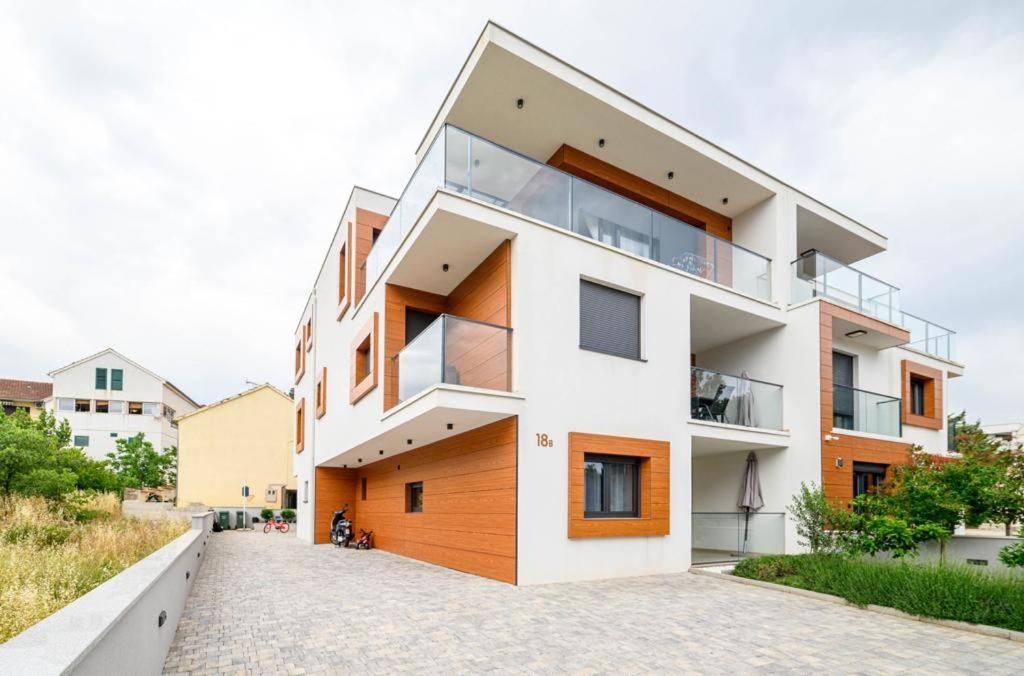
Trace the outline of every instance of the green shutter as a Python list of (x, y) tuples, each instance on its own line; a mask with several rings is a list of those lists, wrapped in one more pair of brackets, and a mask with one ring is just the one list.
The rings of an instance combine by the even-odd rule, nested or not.
[(95, 388), (103, 390), (107, 389), (107, 368), (95, 368)]
[(123, 390), (123, 369), (111, 369), (111, 390)]

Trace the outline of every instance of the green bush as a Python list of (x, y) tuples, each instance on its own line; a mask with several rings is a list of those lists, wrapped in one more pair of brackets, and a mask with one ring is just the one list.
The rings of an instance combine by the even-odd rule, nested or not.
[(741, 561), (734, 570), (737, 576), (766, 581), (839, 596), (859, 606), (871, 604), (895, 608), (914, 615), (996, 626), (1024, 632), (1024, 577), (1011, 573), (988, 572), (964, 565), (936, 565), (899, 561), (885, 562), (859, 558), (808, 554), (786, 556), (758, 557)]
[(1024, 541), (1002, 548), (998, 555), (1003, 564), (1009, 567), (1024, 567)]
[(262, 520), (267, 521), (273, 519), (273, 510), (269, 508), (263, 508), (260, 512), (260, 516)]
[(294, 522), (296, 514), (294, 510), (288, 509), (282, 509), (281, 512), (281, 516), (285, 521), (290, 522)]

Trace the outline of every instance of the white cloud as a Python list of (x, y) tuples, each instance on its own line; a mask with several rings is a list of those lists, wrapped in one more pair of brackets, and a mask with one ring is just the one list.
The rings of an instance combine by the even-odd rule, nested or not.
[[(214, 400), (243, 388), (243, 377), (289, 385), (292, 329), (352, 183), (396, 194), (411, 174), (414, 148), (488, 16), (891, 237), (892, 251), (866, 266), (903, 287), (905, 307), (959, 330), (968, 376), (955, 385), (953, 402), (979, 415), (1009, 418), (1024, 416), (1024, 395), (1002, 384), (1024, 381), (1024, 368), (1009, 342), (1024, 328), (1012, 296), (1022, 285), (1021, 252), (1024, 65), (1021, 10), (1013, 4), (979, 7), (937, 2), (845, 6), (740, 2), (647, 4), (553, 2), (522, 3), (327, 3), (27, 4), (0, 8), (0, 154), (0, 375), (39, 378), (48, 370), (110, 345), (168, 377), (199, 400)], [(1011, 357), (994, 359), (993, 340)]]

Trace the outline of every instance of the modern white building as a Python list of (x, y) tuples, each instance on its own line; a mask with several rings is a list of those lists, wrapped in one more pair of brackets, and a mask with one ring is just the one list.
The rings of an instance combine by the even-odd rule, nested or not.
[(1016, 422), (1004, 423), (985, 425), (982, 426), (982, 430), (994, 440), (999, 442), (1004, 448), (1013, 449), (1024, 448), (1024, 423)]
[[(378, 548), (519, 585), (681, 571), (698, 562), (749, 552), (788, 552), (800, 549), (785, 510), (803, 480), (818, 482), (839, 503), (871, 487), (916, 444), (935, 454), (946, 453), (944, 391), (964, 367), (953, 359), (953, 332), (903, 310), (897, 286), (856, 271), (856, 262), (886, 251), (887, 237), (709, 142), (495, 24), (487, 24), (415, 150), (417, 167), (398, 198), (354, 188), (301, 313), (294, 342), (299, 537), (326, 543), (332, 511), (347, 504), (357, 529), (373, 530)], [(747, 519), (737, 502), (749, 454), (757, 458), (764, 505)]]
[(83, 448), (92, 458), (103, 459), (116, 448), (117, 439), (132, 437), (140, 433), (159, 450), (178, 445), (178, 432), (174, 417), (200, 408), (198, 404), (170, 382), (112, 349), (107, 349), (48, 373), (53, 381), (52, 397), (48, 402), (49, 410), (69, 422), (72, 430), (72, 444)]

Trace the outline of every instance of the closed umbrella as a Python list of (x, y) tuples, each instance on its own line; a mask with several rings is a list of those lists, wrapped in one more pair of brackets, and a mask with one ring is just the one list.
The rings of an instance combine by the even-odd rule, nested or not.
[(743, 370), (737, 384), (734, 396), (737, 406), (737, 424), (745, 426), (757, 427), (757, 421), (755, 417), (753, 394), (751, 383), (747, 371)]
[(744, 536), (742, 552), (746, 554), (747, 543), (749, 532), (749, 520), (750, 512), (760, 510), (764, 505), (759, 477), (758, 460), (756, 453), (750, 452), (747, 457), (745, 470), (743, 478), (740, 498), (738, 506), (744, 510), (745, 514)]

